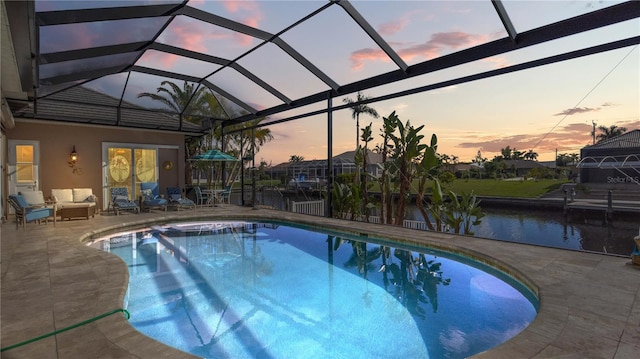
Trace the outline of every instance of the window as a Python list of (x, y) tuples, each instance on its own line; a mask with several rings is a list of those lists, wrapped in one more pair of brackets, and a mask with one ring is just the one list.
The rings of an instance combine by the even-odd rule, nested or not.
[(25, 182), (31, 182), (35, 181), (34, 160), (34, 146), (30, 145), (16, 145), (16, 177), (18, 183)]

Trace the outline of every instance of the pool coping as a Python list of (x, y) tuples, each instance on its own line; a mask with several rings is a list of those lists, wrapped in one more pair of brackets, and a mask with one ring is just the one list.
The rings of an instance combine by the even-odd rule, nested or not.
[[(115, 232), (145, 225), (177, 220), (230, 219), (240, 220), (257, 219), (290, 222), (357, 234), (365, 232), (374, 237), (383, 237), (413, 245), (427, 244), (443, 250), (456, 251), (498, 267), (533, 289), (540, 299), (538, 316), (524, 331), (505, 343), (486, 352), (477, 354), (474, 358), (544, 358), (556, 356), (603, 358), (633, 358), (640, 352), (640, 269), (625, 258), (484, 239), (303, 215), (263, 209), (257, 210), (229, 205), (212, 209), (113, 216), (99, 216), (91, 220), (57, 222), (57, 227), (31, 224), (27, 230), (15, 229), (13, 223), (2, 224), (2, 295), (1, 310), (3, 347), (64, 327), (121, 306), (126, 291), (127, 269), (123, 262), (113, 255), (90, 248), (82, 243), (105, 232)], [(17, 356), (63, 358), (96, 353), (90, 357), (108, 356), (148, 358), (187, 358), (192, 356), (159, 343), (134, 330), (121, 315), (113, 315), (87, 325), (84, 330), (74, 329), (5, 353)]]

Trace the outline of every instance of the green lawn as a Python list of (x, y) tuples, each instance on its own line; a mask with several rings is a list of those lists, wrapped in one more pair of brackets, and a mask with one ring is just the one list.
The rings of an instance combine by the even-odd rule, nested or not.
[[(526, 198), (535, 198), (541, 195), (558, 188), (564, 183), (569, 182), (566, 180), (542, 180), (536, 181), (532, 180), (524, 181), (517, 181), (486, 179), (479, 180), (479, 179), (457, 179), (449, 184), (443, 185), (443, 191), (453, 190), (456, 194), (469, 193), (472, 191), (479, 196), (513, 197)], [(369, 192), (379, 192), (379, 186), (375, 182)], [(412, 193), (417, 193), (417, 181), (413, 182)], [(430, 193), (431, 184), (428, 184), (428, 189), (427, 194)]]
[(480, 180), (476, 179), (467, 180), (457, 179), (452, 183), (444, 186), (443, 190), (451, 190), (458, 194), (474, 192), (476, 195), (483, 196), (511, 197), (528, 198), (535, 198), (552, 190), (559, 188), (563, 183), (567, 183), (567, 180), (542, 180), (536, 181), (532, 180), (524, 181), (510, 181), (487, 179)]

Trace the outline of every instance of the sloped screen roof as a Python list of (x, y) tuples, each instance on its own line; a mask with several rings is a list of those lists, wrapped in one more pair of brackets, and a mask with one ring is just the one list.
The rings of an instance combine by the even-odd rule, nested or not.
[[(460, 2), (456, 1), (166, 1), (36, 1), (35, 20), (38, 36), (36, 105), (22, 114), (41, 118), (204, 133), (215, 121), (227, 125), (265, 117), (272, 123), (326, 110), (327, 99), (394, 83), (400, 86), (388, 90), (386, 98), (408, 94), (636, 44), (638, 37), (612, 39), (606, 43), (590, 44), (575, 49), (559, 48), (556, 56), (543, 59), (532, 58), (519, 64), (478, 74), (470, 67), (469, 76), (416, 83), (408, 80), (419, 76), (637, 18), (640, 12), (637, 1), (600, 3), (568, 13), (554, 9), (553, 2), (539, 2), (540, 11), (553, 12), (556, 23), (538, 23), (535, 16), (521, 12), (519, 2), (483, 1), (465, 2), (465, 13), (449, 11)], [(400, 28), (410, 15), (411, 25)], [(448, 16), (432, 16), (446, 10)], [(92, 105), (100, 110), (87, 111)], [(466, 21), (470, 16), (479, 21)]]

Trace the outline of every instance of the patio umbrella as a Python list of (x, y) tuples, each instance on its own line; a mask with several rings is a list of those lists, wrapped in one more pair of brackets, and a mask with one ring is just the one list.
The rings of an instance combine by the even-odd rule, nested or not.
[[(218, 150), (209, 150), (205, 152), (197, 155), (196, 155), (189, 159), (189, 161), (217, 162), (235, 162), (239, 160), (231, 155)], [(211, 167), (211, 178), (213, 178), (213, 167)]]
[(238, 161), (238, 159), (226, 153), (222, 152), (218, 150), (209, 150), (201, 154), (196, 155), (189, 159), (191, 161), (202, 161), (221, 162), (225, 162)]

